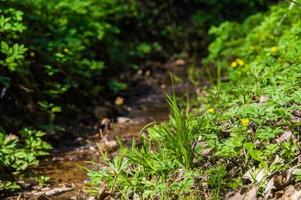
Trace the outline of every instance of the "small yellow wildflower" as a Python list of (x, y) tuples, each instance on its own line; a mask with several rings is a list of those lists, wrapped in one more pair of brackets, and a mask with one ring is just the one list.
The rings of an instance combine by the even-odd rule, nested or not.
[(244, 64), (244, 61), (242, 59), (238, 58), (237, 60), (236, 58), (236, 62), (241, 66), (245, 65)]
[(244, 118), (240, 120), (241, 124), (246, 127), (249, 125), (250, 121), (248, 118)]
[(210, 113), (214, 113), (215, 111), (215, 109), (213, 108), (209, 108), (208, 111)]
[(273, 54), (277, 53), (278, 49), (278, 48), (274, 46), (274, 47), (271, 48), (271, 53)]
[(233, 68), (237, 67), (237, 64), (239, 64), (235, 61), (234, 60), (231, 64), (232, 69)]
[(68, 54), (69, 50), (68, 48), (64, 48), (63, 50), (66, 54), (67, 52)]

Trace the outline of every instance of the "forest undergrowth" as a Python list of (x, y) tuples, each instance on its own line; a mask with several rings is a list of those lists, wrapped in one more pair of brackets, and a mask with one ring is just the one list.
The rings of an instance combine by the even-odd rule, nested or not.
[[(131, 199), (276, 199), (285, 193), (285, 188), (289, 186), (293, 187), (296, 193), (291, 193), (297, 199), (301, 197), (298, 189), (301, 178), (300, 141), (301, 127), (301, 22), (300, 18), (301, 7), (294, 3), (283, 2), (274, 6), (267, 12), (258, 13), (249, 17), (243, 23), (225, 22), (218, 26), (211, 28), (209, 33), (215, 38), (209, 47), (209, 55), (203, 61), (203, 66), (208, 68), (207, 72), (210, 77), (217, 77), (209, 88), (200, 86), (195, 99), (181, 100), (174, 94), (166, 97), (171, 113), (169, 121), (147, 128), (147, 134), (141, 134), (142, 143), (137, 146), (134, 140), (132, 147), (125, 147), (121, 145), (118, 155), (112, 158), (107, 153), (103, 153), (105, 167), (87, 173), (91, 179), (86, 188), (91, 195), (98, 196), (105, 192), (110, 194), (114, 198)], [(212, 67), (216, 69), (213, 76)]]

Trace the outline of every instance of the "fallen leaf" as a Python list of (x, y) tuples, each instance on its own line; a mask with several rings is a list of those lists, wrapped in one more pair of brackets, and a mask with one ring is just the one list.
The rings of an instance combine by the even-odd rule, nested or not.
[(235, 192), (235, 191), (230, 192), (227, 194), (225, 199), (228, 200), (242, 200), (244, 196), (245, 195), (241, 194), (241, 190), (239, 190)]
[(257, 188), (255, 184), (252, 184), (249, 188), (249, 190), (245, 193), (243, 193), (243, 195), (241, 190), (239, 190), (235, 192), (228, 193), (226, 197), (226, 200), (256, 200)]
[(277, 139), (276, 137), (276, 142), (279, 143), (286, 141), (292, 138), (293, 138), (293, 136), (292, 131), (288, 130), (285, 130)]
[(275, 187), (274, 182), (274, 177), (272, 177), (268, 182), (264, 191), (264, 200), (267, 200), (272, 194), (272, 190), (277, 188)]
[(256, 200), (257, 188), (255, 184), (254, 183), (244, 197), (243, 200)]
[(122, 97), (117, 97), (115, 100), (115, 105), (119, 105), (117, 106), (122, 105), (124, 104), (124, 98)]
[(301, 191), (296, 189), (293, 185), (290, 185), (284, 189), (284, 193), (283, 193), (282, 197), (281, 197), (278, 199), (285, 200), (300, 200), (301, 198)]

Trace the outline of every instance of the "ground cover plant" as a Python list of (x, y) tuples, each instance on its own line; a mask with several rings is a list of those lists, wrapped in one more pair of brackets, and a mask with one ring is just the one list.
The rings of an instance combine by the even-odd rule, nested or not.
[(282, 189), (291, 184), (297, 184), (300, 180), (300, 168), (301, 84), (300, 42), (301, 38), (300, 19), (301, 7), (296, 3), (283, 2), (271, 8), (268, 12), (255, 14), (247, 18), (243, 23), (225, 22), (219, 26), (211, 28), (210, 33), (216, 38), (209, 47), (209, 55), (204, 61), (205, 66), (215, 67), (218, 75), (214, 85), (207, 89), (203, 88), (196, 102), (192, 100), (190, 106), (184, 107), (179, 107), (175, 96), (167, 97), (167, 101), (170, 106), (171, 114), (169, 121), (148, 129), (148, 134), (142, 136), (142, 143), (138, 145), (133, 144), (131, 148), (122, 147), (118, 155), (111, 160), (107, 158), (104, 167), (97, 171), (89, 171), (90, 182), (87, 187), (87, 191), (94, 195), (103, 195), (104, 190), (116, 198), (127, 199), (132, 198), (141, 199), (253, 199), (260, 197), (266, 199), (277, 197), (275, 192)]

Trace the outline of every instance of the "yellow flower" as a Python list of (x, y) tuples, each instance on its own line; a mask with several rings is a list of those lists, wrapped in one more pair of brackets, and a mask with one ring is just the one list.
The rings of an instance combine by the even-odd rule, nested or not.
[(64, 48), (63, 50), (66, 54), (67, 52), (68, 54), (69, 50), (68, 48)]
[(237, 61), (236, 62), (241, 66), (243, 66), (245, 64), (243, 60), (239, 58), (235, 60)]
[(248, 118), (244, 118), (240, 120), (241, 124), (246, 127), (249, 125), (250, 121)]
[(271, 48), (271, 53), (273, 54), (277, 53), (278, 49), (278, 48), (274, 46), (274, 47)]
[(214, 113), (215, 111), (215, 109), (213, 108), (209, 108), (208, 111), (210, 113)]
[(231, 64), (232, 69), (233, 68), (237, 67), (237, 62), (235, 61), (234, 60)]

